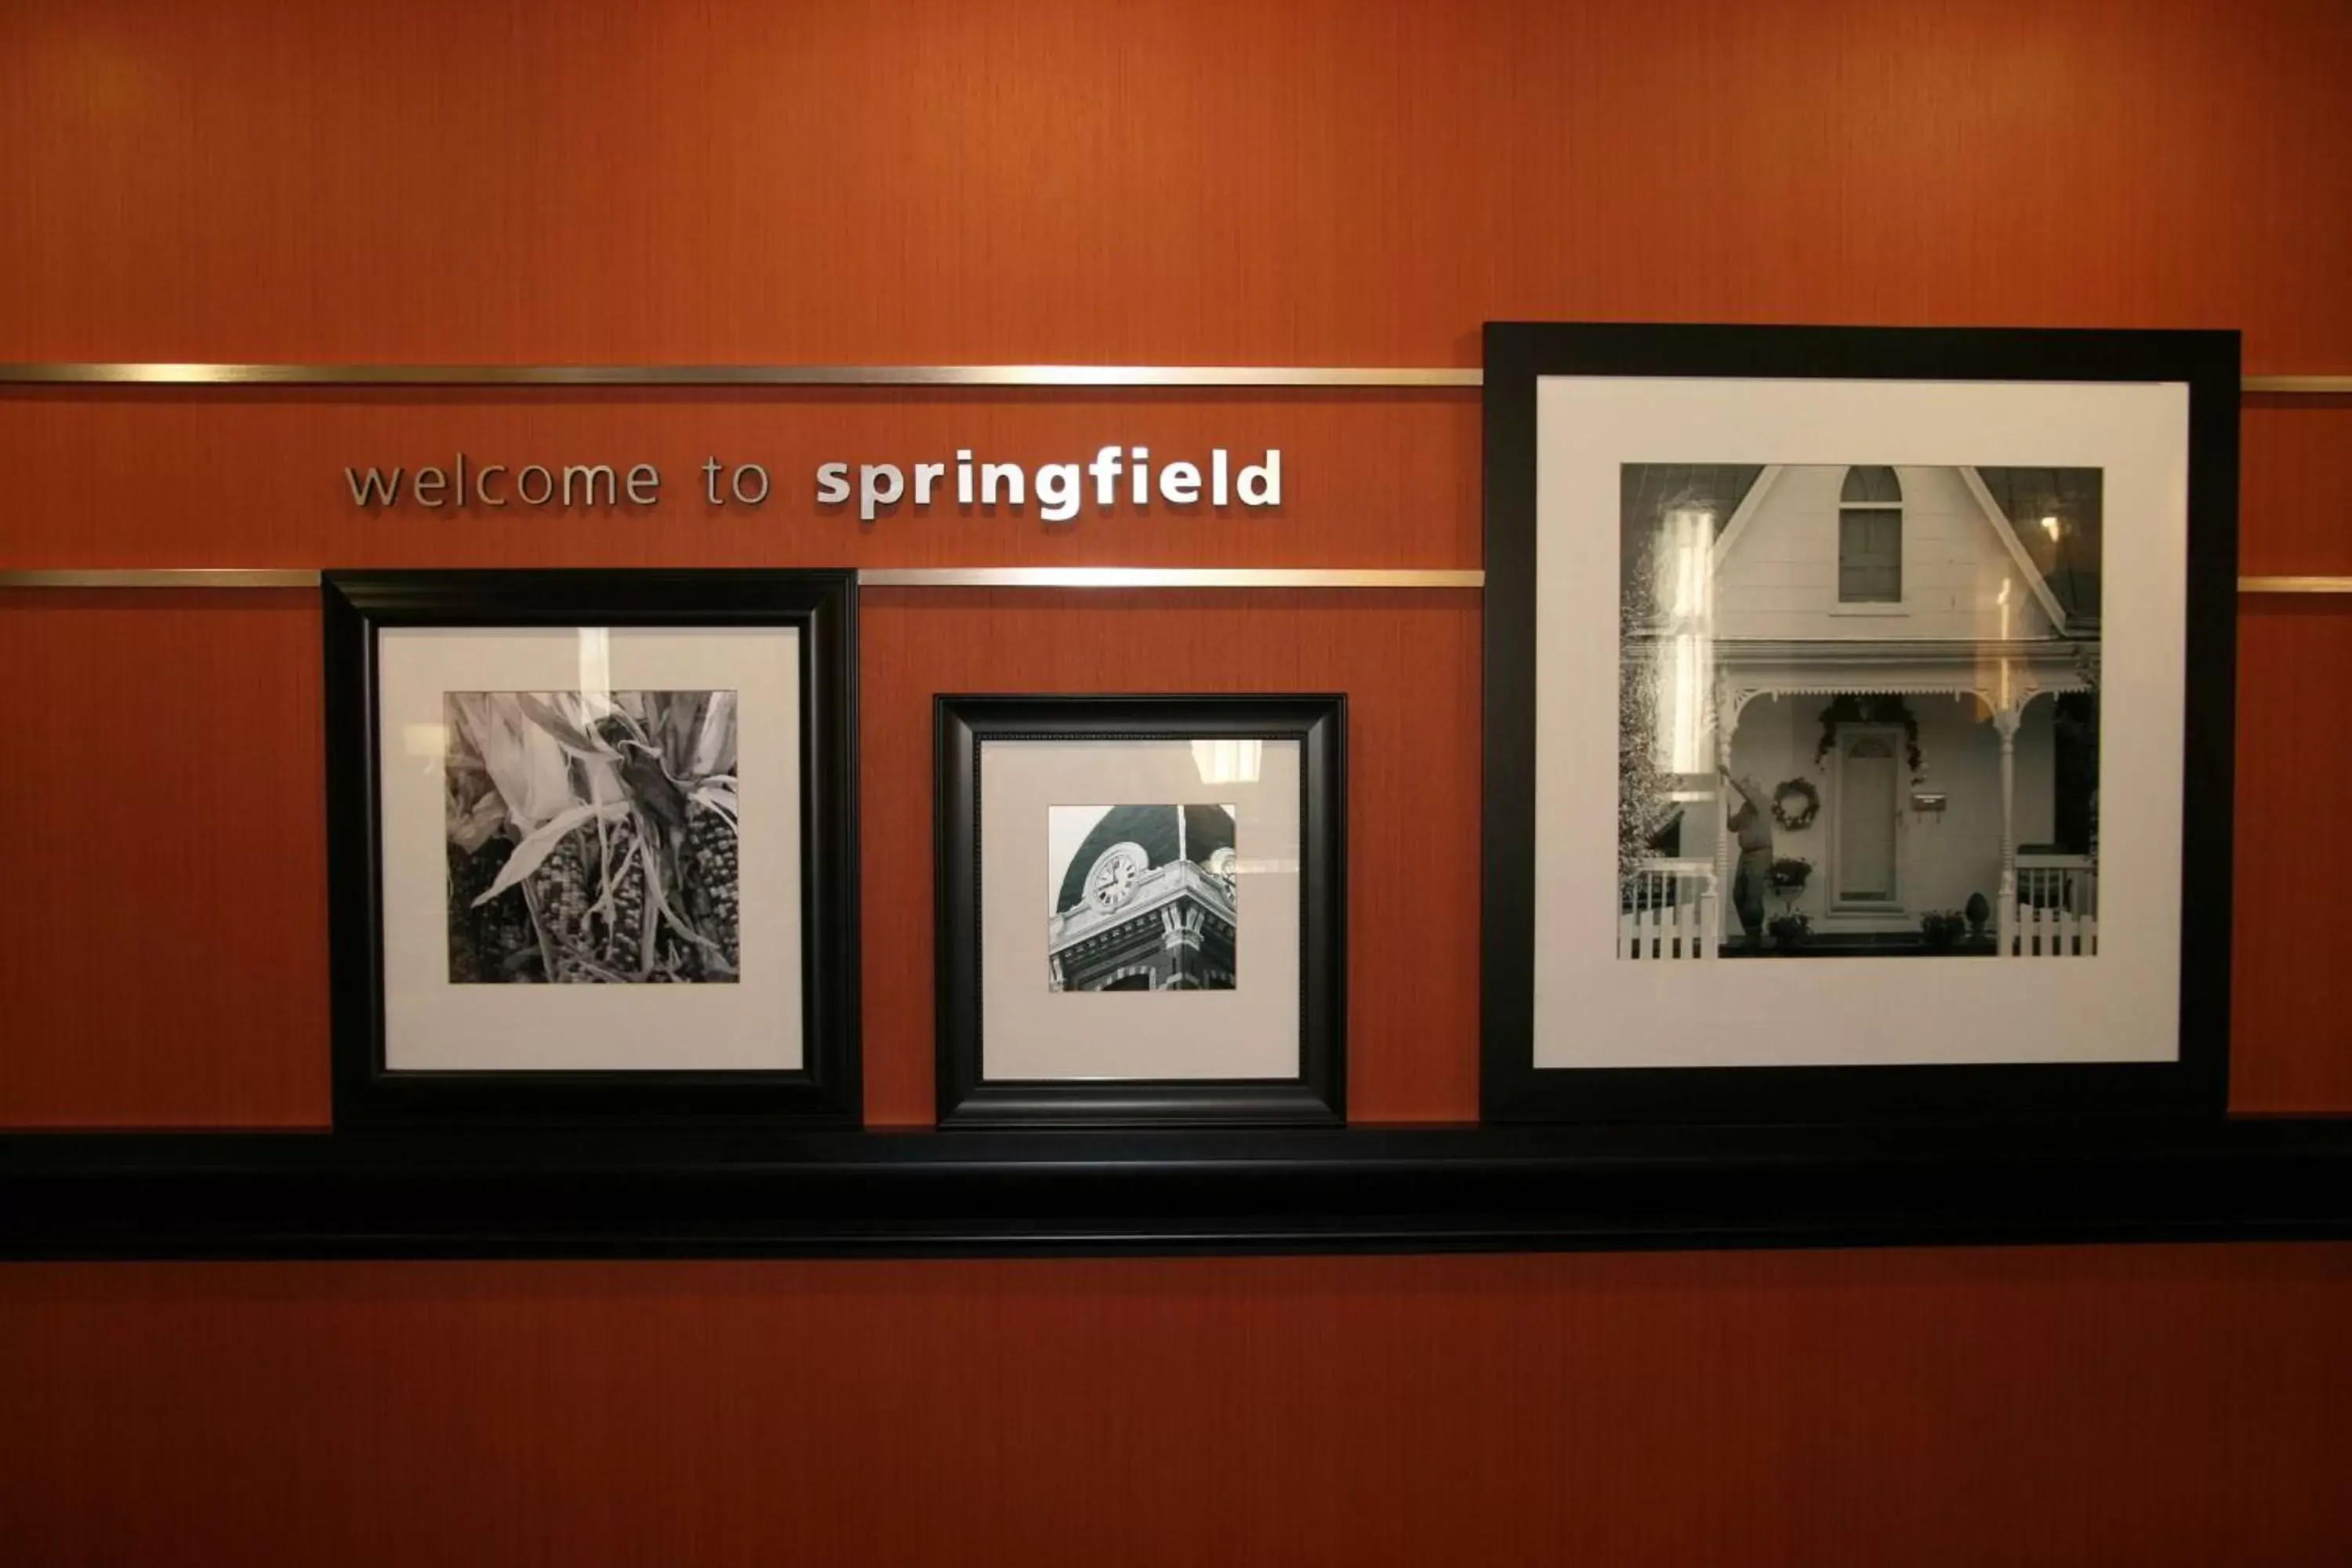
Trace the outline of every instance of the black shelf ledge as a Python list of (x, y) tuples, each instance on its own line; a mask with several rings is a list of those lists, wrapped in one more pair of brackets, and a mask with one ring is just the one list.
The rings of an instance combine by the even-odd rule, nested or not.
[(1691, 1248), (2352, 1238), (2352, 1118), (2200, 1122), (2000, 1121), (1870, 1128), (1365, 1128), (1324, 1131), (785, 1132), (748, 1129), (328, 1133), (22, 1133), (0, 1137), (0, 1256), (14, 1258), (870, 1256)]

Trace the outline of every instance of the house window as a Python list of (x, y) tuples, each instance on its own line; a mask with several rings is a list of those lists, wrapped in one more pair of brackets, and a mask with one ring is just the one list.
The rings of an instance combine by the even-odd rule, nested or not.
[(1892, 467), (1854, 467), (1848, 468), (1842, 489), (1839, 516), (1839, 601), (1843, 604), (1899, 604), (1902, 599), (1902, 499), (1899, 482)]

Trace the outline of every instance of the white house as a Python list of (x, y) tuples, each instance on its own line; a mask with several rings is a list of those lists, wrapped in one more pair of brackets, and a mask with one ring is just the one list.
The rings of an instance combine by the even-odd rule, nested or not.
[[(1643, 464), (1626, 480), (1630, 595), (1646, 562), (1648, 605), (1629, 628), (1627, 655), (1656, 682), (1655, 755), (1683, 808), (1676, 835), (1623, 898), (1621, 947), (1630, 956), (1712, 956), (1718, 945), (1702, 933), (1742, 934), (1729, 896), (1739, 847), (1724, 830), (1727, 792), (1718, 771), (1759, 785), (1767, 806), (1784, 784), (1807, 784), (1820, 802), (1811, 823), (1774, 826), (1773, 856), (1811, 863), (1801, 891), (1766, 891), (1766, 914), (1807, 914), (1816, 952), (1916, 952), (1923, 913), (1965, 910), (1978, 893), (1991, 906), (1995, 952), (2014, 956), (2079, 956), (2095, 952), (2095, 700), (2074, 699), (2062, 720), (2059, 696), (2095, 691), (2098, 652), (2098, 477), (2095, 471), (1924, 467), (1788, 466), (1745, 469)], [(1807, 809), (1801, 787), (1781, 796), (1792, 819)]]

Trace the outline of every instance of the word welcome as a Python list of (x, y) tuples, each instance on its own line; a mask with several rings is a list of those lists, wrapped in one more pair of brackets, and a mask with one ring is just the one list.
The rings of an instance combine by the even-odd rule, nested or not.
[[(527, 507), (616, 505), (625, 484), (630, 505), (651, 506), (657, 499), (661, 477), (654, 465), (640, 463), (628, 468), (625, 482), (611, 465), (564, 465), (559, 471), (535, 462), (515, 471), (510, 485), (506, 464), (482, 464), (468, 471), (468, 458), (461, 451), (448, 470), (434, 465), (418, 468), (408, 486), (413, 503), (426, 508), (478, 506), (498, 509), (518, 501)], [(399, 503), (406, 469), (394, 466), (387, 475), (373, 466), (362, 472), (347, 467), (344, 470), (354, 505), (387, 507)]]
[[(1212, 448), (1205, 465), (1181, 460), (1155, 465), (1148, 447), (1104, 446), (1088, 460), (1036, 465), (975, 460), (971, 448), (958, 448), (950, 461), (863, 464), (824, 462), (814, 471), (814, 497), (820, 507), (846, 507), (854, 497), (860, 521), (870, 522), (904, 503), (921, 510), (936, 503), (944, 486), (960, 508), (1035, 505), (1040, 521), (1061, 523), (1076, 519), (1090, 491), (1096, 506), (1109, 510), (1124, 499), (1140, 508), (1156, 499), (1171, 506), (1279, 508), (1282, 499), (1282, 452), (1265, 448), (1259, 462), (1235, 467), (1228, 448)], [(476, 463), (461, 451), (448, 466), (343, 468), (354, 507), (385, 510), (407, 502), (425, 509), (655, 506), (664, 480), (656, 465)], [(760, 506), (772, 489), (768, 469), (757, 463), (729, 464), (713, 456), (701, 464), (705, 504)]]

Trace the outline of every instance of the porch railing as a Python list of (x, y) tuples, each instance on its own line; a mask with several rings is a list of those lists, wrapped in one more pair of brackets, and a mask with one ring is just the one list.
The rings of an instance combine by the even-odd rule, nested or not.
[(2097, 873), (2091, 857), (2075, 855), (2020, 855), (2016, 858), (2016, 890), (2013, 918), (2004, 942), (2009, 955), (2020, 957), (2087, 957), (2097, 953)]
[(1619, 958), (1695, 960), (1717, 957), (1717, 895), (1714, 866), (1706, 860), (1647, 859), (1621, 889), (1617, 945)]

